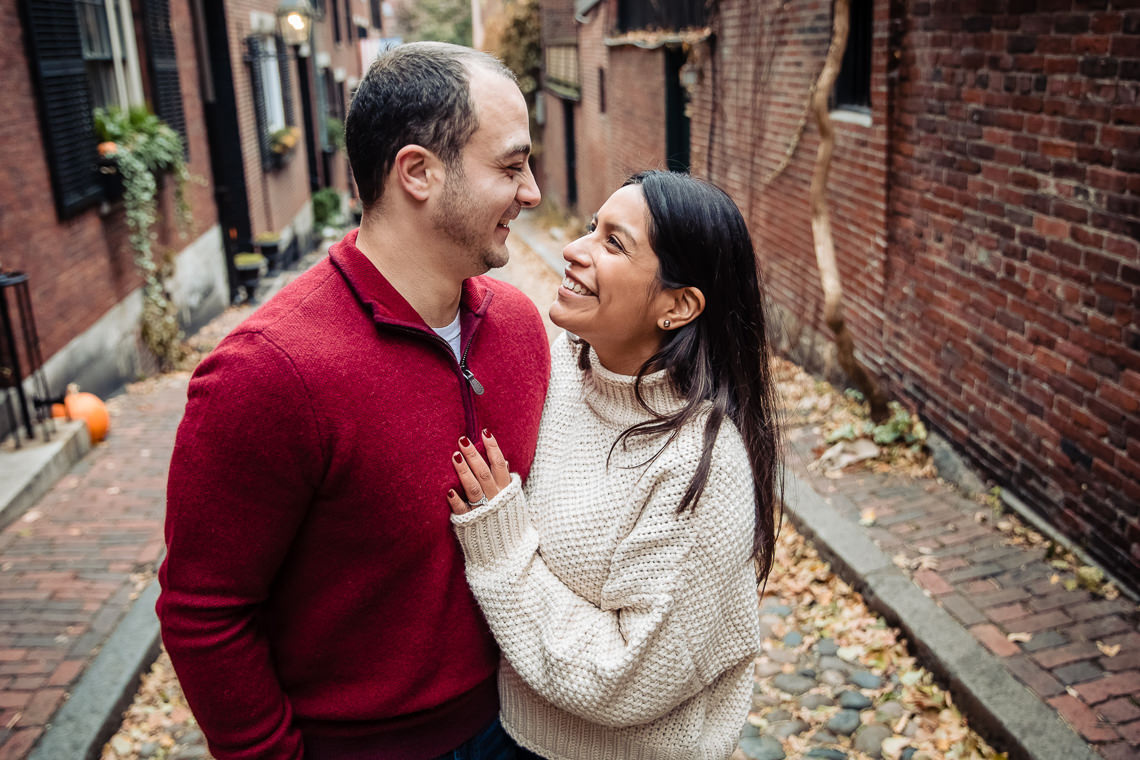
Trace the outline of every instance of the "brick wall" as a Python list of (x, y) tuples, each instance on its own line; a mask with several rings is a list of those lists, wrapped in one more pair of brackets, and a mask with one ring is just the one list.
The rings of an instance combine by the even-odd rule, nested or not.
[(892, 301), (886, 338), (890, 378), (931, 421), (999, 481), (1122, 576), (1136, 579), (1140, 561), (1140, 120), (1140, 12), (1133, 3), (1012, 0), (1007, 15), (963, 15), (936, 4), (917, 3), (899, 20), (900, 52), (890, 168), (889, 228)]
[[(691, 143), (693, 172), (723, 186), (743, 209), (762, 261), (769, 292), (780, 313), (784, 348), (816, 369), (830, 370), (834, 363), (830, 344), (820, 338), (828, 329), (822, 322), (822, 297), (811, 234), (808, 195), (819, 141), (806, 108), (831, 35), (831, 2), (820, 1), (791, 4), (776, 2), (722, 2), (715, 44), (702, 44), (690, 56), (691, 65), (697, 66), (700, 79), (692, 93)], [(875, 39), (871, 85), (872, 104), (869, 125), (835, 120), (836, 142), (829, 183), (828, 199), (839, 267), (845, 290), (846, 315), (862, 360), (878, 373), (881, 369), (883, 309), (886, 248), (884, 229), (886, 198), (886, 2), (875, 2)], [(789, 150), (795, 151), (785, 170), (777, 171)]]
[[(0, 47), (0, 88), (5, 94), (6, 107), (0, 111), (0, 218), (0, 265), (6, 270), (27, 271), (43, 356), (47, 359), (87, 328), (141, 284), (127, 241), (127, 232), (121, 204), (93, 208), (61, 223), (55, 214), (50, 177), (37, 116), (37, 100), (15, 0), (0, 1), (0, 21), (18, 38)], [(184, 240), (173, 230), (173, 207), (169, 184), (161, 205), (165, 221), (157, 227), (160, 245), (179, 249), (217, 223), (212, 186), (188, 4), (176, 1), (171, 3), (172, 24), (180, 69), (180, 81), (188, 133), (191, 173), (206, 181), (188, 186), (188, 197), (195, 219)], [(145, 66), (145, 52), (140, 39), (140, 65)]]
[[(1116, 0), (1009, 0), (1001, 14), (965, 13), (955, 5), (874, 0), (870, 115), (835, 122), (836, 140), (828, 196), (848, 320), (862, 361), (990, 477), (1124, 578), (1140, 575), (1140, 207), (1140, 9)], [(720, 1), (712, 39), (688, 49), (698, 79), (691, 93), (692, 170), (723, 185), (743, 209), (754, 236), (789, 352), (826, 371), (834, 351), (821, 317), (821, 293), (809, 222), (808, 194), (818, 141), (813, 124), (796, 137), (830, 38), (831, 2)], [(599, 5), (578, 29), (584, 85), (579, 121), (580, 175), (596, 178), (580, 194), (584, 211), (615, 186), (624, 170), (659, 160), (661, 61), (651, 52), (602, 45), (612, 1)], [(589, 90), (599, 64), (607, 67), (607, 115), (591, 111)], [(547, 153), (561, 151), (559, 136), (546, 129)]]

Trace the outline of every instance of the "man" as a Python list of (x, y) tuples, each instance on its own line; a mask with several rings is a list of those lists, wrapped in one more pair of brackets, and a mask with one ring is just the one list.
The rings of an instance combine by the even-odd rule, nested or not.
[(348, 152), (365, 209), (361, 227), (331, 248), (329, 256), (263, 306), (204, 360), (190, 383), (187, 412), (178, 433), (168, 484), (167, 545), (158, 610), (164, 639), (186, 695), (217, 759), (511, 757), (510, 743), (497, 725), (496, 648), (466, 584), (462, 554), (450, 526), (446, 491), (457, 483), (450, 460), (461, 435), (478, 442), (488, 428), (524, 477), (530, 466), (550, 366), (545, 334), (534, 306), (515, 290), (479, 275), (506, 262), (509, 222), (541, 198), (527, 163), (530, 143), (526, 105), (509, 71), (488, 55), (450, 45), (422, 43), (398, 47), (375, 61), (352, 100), (346, 126)]

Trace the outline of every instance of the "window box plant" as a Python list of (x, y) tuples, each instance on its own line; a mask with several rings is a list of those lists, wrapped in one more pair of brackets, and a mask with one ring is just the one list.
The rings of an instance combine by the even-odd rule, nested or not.
[(271, 161), (274, 168), (280, 168), (284, 166), (290, 161), (300, 142), (300, 128), (295, 126), (287, 126), (274, 131), (269, 135), (268, 143)]
[(176, 307), (170, 295), (170, 284), (175, 268), (174, 251), (167, 248), (157, 248), (152, 238), (152, 228), (158, 217), (158, 195), (162, 180), (168, 175), (174, 180), (174, 196), (179, 230), (186, 230), (191, 223), (190, 209), (186, 200), (185, 189), (190, 176), (180, 135), (145, 107), (94, 109), (95, 133), (100, 142), (101, 174), (106, 174), (110, 185), (112, 175), (119, 175), (130, 244), (134, 252), (135, 263), (143, 277), (142, 295), (141, 338), (163, 367), (173, 366), (182, 356), (182, 338)]

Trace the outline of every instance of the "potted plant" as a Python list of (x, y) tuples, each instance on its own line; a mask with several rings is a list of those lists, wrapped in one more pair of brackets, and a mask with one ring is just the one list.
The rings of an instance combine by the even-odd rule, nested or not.
[(98, 156), (96, 167), (99, 182), (103, 192), (104, 199), (109, 202), (113, 202), (122, 198), (124, 191), (123, 177), (119, 170), (116, 157), (119, 147), (114, 141), (103, 141), (97, 146)]
[(268, 231), (264, 231), (257, 234), (254, 238), (254, 243), (257, 249), (269, 263), (271, 269), (276, 270), (283, 264), (281, 246), (281, 238), (276, 232)]
[(240, 288), (245, 291), (247, 301), (253, 301), (260, 278), (265, 274), (267, 266), (266, 258), (261, 254), (254, 252), (242, 252), (234, 255), (234, 266), (237, 276), (237, 281)]

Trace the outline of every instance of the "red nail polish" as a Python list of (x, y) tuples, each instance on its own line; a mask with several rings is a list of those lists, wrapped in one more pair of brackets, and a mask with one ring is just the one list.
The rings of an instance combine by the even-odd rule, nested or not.
[(453, 459), (456, 464), (461, 464), (463, 461), (462, 453), (458, 452), (453, 452)]
[(482, 431), (482, 435), (486, 438), (494, 438), (491, 434), (488, 429), (484, 428)]
[(471, 446), (471, 442), (466, 436), (462, 436), (459, 440), (460, 446), (467, 447)]
[(456, 498), (457, 497), (456, 493), (453, 489), (449, 489), (448, 493), (448, 497), (452, 499)]

